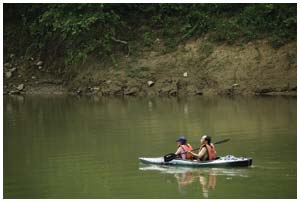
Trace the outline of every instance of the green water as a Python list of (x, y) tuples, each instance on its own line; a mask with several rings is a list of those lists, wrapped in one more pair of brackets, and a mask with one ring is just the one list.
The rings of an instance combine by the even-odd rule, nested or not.
[[(183, 99), (173, 98), (87, 98), (65, 97), (18, 97), (4, 97), (3, 116), (4, 124), (3, 141), (4, 185), (3, 190), (4, 198), (296, 198), (297, 172), (297, 143), (296, 131), (297, 105), (296, 98), (288, 97), (254, 97), (220, 98), (196, 97)], [(230, 138), (229, 142), (215, 146), (220, 157), (228, 154), (253, 158), (253, 166), (248, 168), (216, 169), (193, 169), (142, 165), (138, 161), (138, 157), (157, 157), (176, 150), (175, 138), (184, 134), (194, 147), (198, 146), (199, 138), (204, 134), (210, 134), (214, 141)]]

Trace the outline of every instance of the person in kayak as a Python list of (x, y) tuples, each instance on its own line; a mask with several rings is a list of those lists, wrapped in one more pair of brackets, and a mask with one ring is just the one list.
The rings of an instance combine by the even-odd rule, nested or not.
[(198, 158), (196, 159), (200, 161), (215, 160), (216, 158), (216, 151), (214, 146), (211, 142), (211, 137), (206, 135), (204, 135), (200, 140), (200, 145), (199, 153), (197, 154), (193, 152), (189, 151), (188, 153), (194, 155), (192, 156)]
[(193, 155), (190, 153), (186, 153), (194, 149), (192, 147), (191, 145), (187, 143), (187, 139), (183, 136), (180, 137), (176, 140), (178, 149), (177, 150), (175, 153), (179, 158), (186, 159), (193, 159)]

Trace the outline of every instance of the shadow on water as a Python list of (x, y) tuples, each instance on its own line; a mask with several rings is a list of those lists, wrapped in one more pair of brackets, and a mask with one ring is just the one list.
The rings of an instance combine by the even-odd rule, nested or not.
[(202, 194), (202, 198), (209, 198), (209, 192), (216, 189), (217, 185), (217, 176), (225, 176), (228, 181), (233, 177), (241, 177), (245, 178), (249, 177), (249, 170), (252, 168), (201, 168), (177, 167), (173, 166), (155, 165), (151, 165), (139, 164), (139, 170), (144, 171), (157, 171), (163, 174), (173, 175), (177, 182), (178, 186), (178, 192), (183, 196), (188, 194), (187, 190), (194, 186), (200, 187)]

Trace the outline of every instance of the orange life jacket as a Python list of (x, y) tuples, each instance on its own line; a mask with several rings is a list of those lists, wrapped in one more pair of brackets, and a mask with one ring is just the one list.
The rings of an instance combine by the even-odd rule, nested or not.
[(213, 144), (208, 145), (207, 143), (205, 146), (207, 150), (208, 154), (208, 160), (215, 160), (217, 155), (215, 148)]
[[(183, 144), (185, 145), (180, 145), (180, 146), (184, 152), (193, 150), (192, 146), (189, 144)], [(185, 155), (185, 159), (193, 159), (193, 155), (189, 153), (184, 153), (186, 154), (179, 154), (179, 157), (182, 158), (182, 155)]]

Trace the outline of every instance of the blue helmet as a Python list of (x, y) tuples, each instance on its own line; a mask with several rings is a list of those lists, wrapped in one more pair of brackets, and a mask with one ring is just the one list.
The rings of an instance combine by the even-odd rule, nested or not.
[(187, 140), (184, 136), (180, 136), (176, 141), (177, 142), (182, 142), (183, 143), (187, 141)]

